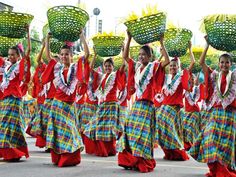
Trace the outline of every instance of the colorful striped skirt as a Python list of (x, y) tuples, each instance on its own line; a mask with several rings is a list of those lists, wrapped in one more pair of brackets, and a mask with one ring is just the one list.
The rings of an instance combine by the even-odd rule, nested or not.
[(201, 111), (200, 126), (200, 131), (204, 131), (204, 130), (206, 126), (210, 121), (211, 113), (213, 111)]
[(199, 133), (200, 114), (199, 112), (184, 112), (183, 115), (183, 117), (181, 116), (183, 123), (182, 121), (183, 127), (183, 138), (184, 142), (187, 142), (191, 144), (194, 142), (197, 137)]
[(177, 106), (162, 105), (158, 112), (157, 111), (156, 120), (156, 139), (161, 147), (165, 149), (182, 149), (184, 148), (183, 143), (183, 139), (182, 128), (181, 119), (179, 115), (180, 114), (180, 110)]
[(119, 117), (122, 128), (124, 131), (124, 128), (126, 121), (128, 117), (128, 107), (124, 106), (120, 106), (119, 111)]
[(75, 107), (76, 119), (76, 124), (79, 130), (80, 129), (81, 121), (80, 123), (81, 118), (81, 114), (84, 106), (84, 104), (79, 104), (75, 103)]
[(46, 140), (46, 145), (48, 149), (52, 149), (55, 153), (59, 154), (66, 153), (72, 153), (77, 151), (78, 150), (82, 151), (83, 150), (83, 146), (81, 136), (77, 128), (76, 123), (75, 109), (74, 105), (72, 105), (62, 101), (54, 99), (51, 106), (50, 114), (49, 114), (47, 131)]
[(88, 124), (85, 127), (83, 134), (87, 136), (88, 138), (92, 140), (111, 141), (118, 139), (121, 133), (122, 133), (122, 129), (121, 124), (119, 118), (119, 107), (117, 103), (115, 102), (103, 102), (99, 107), (96, 113), (96, 117)]
[(24, 128), (26, 128), (31, 121), (35, 118), (35, 115), (33, 110), (35, 107), (35, 101), (37, 100), (33, 99), (30, 99), (32, 100), (27, 100), (23, 101), (22, 99), (21, 104), (22, 108), (20, 114), (21, 115), (24, 122), (23, 121), (24, 125)]
[(201, 132), (193, 146), (190, 150), (190, 153), (193, 158), (200, 162), (209, 163), (219, 162), (219, 163), (228, 167), (236, 171), (235, 157), (236, 158), (235, 154), (236, 142), (236, 111), (227, 111), (221, 108), (214, 108), (211, 114), (210, 121), (207, 125), (205, 129)]
[(153, 159), (153, 151), (154, 143), (153, 145), (154, 135), (154, 127), (155, 129), (154, 120), (154, 110), (153, 103), (148, 101), (136, 101), (133, 105), (131, 110), (129, 113), (127, 121), (125, 127), (124, 132), (124, 136), (122, 136), (122, 139), (120, 143), (118, 151), (121, 152), (127, 147), (131, 150), (132, 155), (137, 157), (141, 157), (145, 159)]
[(83, 132), (85, 130), (85, 126), (91, 121), (94, 119), (95, 119), (95, 117), (98, 106), (97, 104), (93, 104), (85, 103), (82, 109), (81, 116), (79, 116), (80, 120), (78, 121), (80, 122), (79, 127), (80, 132)]
[(35, 136), (40, 136), (45, 139), (46, 139), (47, 130), (48, 118), (50, 113), (51, 107), (53, 100), (54, 99), (45, 99), (45, 100), (44, 104), (38, 104), (38, 109), (37, 111), (38, 113), (36, 117), (31, 123), (31, 129), (30, 133)]
[[(20, 116), (20, 112), (22, 112), (21, 101), (21, 99), (11, 96), (5, 98), (2, 101), (0, 115), (0, 157), (3, 157), (4, 159), (15, 158), (21, 158), (19, 157), (24, 156), (29, 157), (28, 152), (27, 145), (25, 137), (23, 121), (22, 116)], [(6, 154), (4, 151), (8, 152), (13, 154)], [(10, 152), (13, 151), (15, 152)]]

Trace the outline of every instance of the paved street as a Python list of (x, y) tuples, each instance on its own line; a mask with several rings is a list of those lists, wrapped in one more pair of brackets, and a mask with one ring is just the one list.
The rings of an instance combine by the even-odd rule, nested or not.
[(140, 173), (133, 171), (129, 171), (125, 170), (117, 165), (117, 157), (97, 157), (85, 154), (83, 151), (82, 156), (82, 161), (80, 165), (73, 167), (69, 167), (59, 168), (55, 166), (51, 163), (50, 154), (43, 151), (45, 150), (34, 147), (35, 140), (34, 138), (27, 138), (30, 154), (30, 158), (27, 159), (23, 158), (20, 162), (14, 163), (7, 163), (0, 160), (0, 177), (121, 177), (129, 177), (133, 176), (138, 177), (198, 177), (204, 177), (204, 174), (208, 171), (206, 164), (198, 163), (192, 159), (186, 162), (170, 161), (162, 160), (163, 152), (159, 149), (155, 151), (155, 158), (157, 162), (157, 166), (153, 172), (149, 173)]

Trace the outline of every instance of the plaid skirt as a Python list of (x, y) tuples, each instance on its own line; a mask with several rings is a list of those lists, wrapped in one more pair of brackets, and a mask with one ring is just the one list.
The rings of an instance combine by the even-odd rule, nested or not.
[(182, 117), (181, 115), (183, 127), (183, 138), (184, 142), (188, 142), (192, 144), (195, 140), (197, 137), (199, 133), (200, 114), (199, 112), (185, 112), (184, 110), (183, 115)]
[(210, 121), (207, 125), (205, 129), (201, 132), (190, 150), (190, 153), (193, 158), (200, 162), (209, 163), (218, 162), (234, 170), (236, 169), (235, 158), (236, 158), (235, 154), (236, 150), (236, 111), (232, 112), (233, 111), (227, 111), (221, 108), (213, 108), (211, 115)]
[(79, 119), (80, 124), (78, 125), (79, 127), (79, 129), (82, 133), (85, 129), (86, 124), (87, 124), (95, 118), (96, 114), (96, 113), (98, 106), (97, 104), (93, 104), (85, 103), (83, 107), (82, 108), (81, 116), (79, 116), (80, 120)]
[(22, 99), (21, 103), (21, 107), (22, 107), (20, 110), (20, 114), (22, 117), (23, 122), (24, 126), (25, 129), (31, 121), (35, 118), (35, 115), (33, 111), (32, 113), (32, 108), (33, 110), (35, 106), (35, 102), (36, 100), (34, 99), (30, 99), (32, 100), (23, 101)]
[(54, 99), (46, 99), (44, 103), (45, 104), (38, 104), (37, 110), (37, 114), (34, 120), (30, 123), (31, 129), (30, 133), (35, 136), (39, 135), (40, 136), (43, 138), (46, 138), (47, 129), (48, 119), (50, 113), (51, 107), (53, 100)]
[(143, 101), (136, 101), (133, 105), (128, 115), (128, 120), (127, 118), (124, 130), (124, 136), (122, 136), (122, 141), (121, 139), (118, 151), (121, 152), (123, 151), (125, 147), (129, 147), (132, 151), (132, 155), (137, 157), (141, 157), (145, 159), (153, 159), (153, 154), (154, 142), (153, 144), (154, 136), (154, 127), (155, 129), (154, 122), (154, 110), (153, 103), (147, 101), (141, 100)]
[(20, 116), (20, 112), (22, 112), (21, 101), (21, 99), (11, 96), (4, 98), (4, 100), (2, 100), (0, 115), (0, 148), (10, 148), (27, 147), (26, 139), (25, 138), (24, 128), (22, 116)]
[(79, 130), (81, 126), (80, 127), (81, 123), (80, 121), (81, 119), (81, 115), (84, 105), (85, 104), (79, 104), (75, 103), (74, 106), (75, 104), (75, 108), (76, 120), (76, 124)]
[(86, 125), (83, 134), (84, 134), (89, 138), (92, 140), (111, 141), (112, 141), (119, 138), (119, 135), (122, 131), (121, 122), (120, 124), (119, 115), (119, 107), (117, 103), (115, 102), (103, 102), (99, 107), (96, 113), (96, 114), (95, 118)]
[(124, 106), (120, 106), (119, 111), (120, 111), (119, 114), (120, 121), (123, 131), (124, 129), (124, 127), (128, 117), (128, 107)]
[(210, 121), (211, 113), (211, 111), (203, 111), (201, 112), (200, 123), (200, 129), (199, 127), (200, 131), (204, 131), (204, 130), (206, 126)]
[(75, 109), (74, 105), (71, 105), (65, 102), (64, 102), (54, 99), (52, 103), (50, 113), (48, 119), (48, 123), (46, 139), (46, 147), (50, 149), (51, 149), (58, 154), (67, 153), (72, 153), (78, 150), (82, 151), (83, 149), (82, 139), (77, 128), (76, 123)]
[(183, 143), (183, 136), (181, 120), (180, 115), (179, 117), (180, 112), (179, 108), (175, 106), (164, 105), (163, 104), (157, 113), (156, 118), (156, 139), (161, 147), (167, 149), (182, 149), (184, 148)]

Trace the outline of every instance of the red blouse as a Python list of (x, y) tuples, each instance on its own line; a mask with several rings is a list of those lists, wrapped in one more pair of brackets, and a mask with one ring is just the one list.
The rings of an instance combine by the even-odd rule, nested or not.
[[(54, 72), (54, 68), (57, 63), (58, 62), (54, 59), (51, 59), (42, 76), (42, 83), (44, 84), (48, 84), (46, 83), (51, 82), (53, 81), (55, 77)], [(75, 100), (76, 92), (76, 88), (75, 90), (72, 94), (68, 95), (65, 93), (59, 88), (56, 89), (55, 98), (57, 99), (64, 102), (73, 103)], [(62, 73), (64, 77), (65, 83), (67, 78), (68, 69), (64, 69), (63, 73)]]
[(188, 81), (189, 77), (189, 73), (186, 69), (185, 71), (184, 69), (183, 74), (181, 77), (181, 81), (176, 90), (174, 94), (172, 95), (167, 95), (169, 96), (165, 95), (164, 98), (163, 103), (161, 104), (166, 105), (174, 105), (178, 106), (183, 107), (183, 99), (184, 97), (183, 92), (184, 88), (185, 90), (189, 90)]
[[(213, 96), (214, 90), (213, 84), (211, 78), (210, 80), (210, 76), (213, 71), (210, 67), (208, 67), (208, 71), (205, 75), (204, 79), (205, 83), (205, 93), (204, 97), (207, 101)], [(222, 75), (221, 82), (221, 93), (223, 93), (226, 87), (226, 76)], [(236, 98), (231, 104), (226, 107), (232, 107), (236, 108)], [(216, 104), (216, 102), (213, 106), (213, 107), (218, 108), (223, 108), (221, 104)], [(215, 84), (217, 84), (216, 82)]]
[[(16, 74), (15, 78), (9, 81), (9, 83), (8, 87), (4, 90), (4, 94), (3, 96), (4, 98), (11, 95), (16, 97), (19, 98), (20, 98), (26, 93), (25, 90), (27, 91), (26, 86), (28, 89), (27, 84), (29, 83), (30, 79), (30, 58), (26, 56), (22, 58), (19, 63), (19, 72), (20, 73)], [(25, 72), (25, 62), (27, 66), (27, 70)], [(8, 70), (10, 69), (12, 65), (8, 68)], [(24, 91), (24, 93), (21, 92)]]
[[(159, 63), (155, 63), (154, 65), (153, 76), (147, 86), (140, 99), (136, 97), (136, 100), (148, 100), (152, 102), (153, 102), (154, 95), (155, 91), (159, 91), (162, 87), (164, 80), (164, 70)], [(135, 93), (135, 62), (131, 59), (129, 59), (128, 66), (129, 67), (128, 72), (128, 94), (131, 95), (134, 93)]]

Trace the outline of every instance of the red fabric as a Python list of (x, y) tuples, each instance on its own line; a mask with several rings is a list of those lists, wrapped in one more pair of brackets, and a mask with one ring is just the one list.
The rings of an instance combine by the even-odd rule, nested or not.
[[(42, 83), (45, 84), (49, 82), (52, 82), (55, 76), (54, 75), (54, 68), (57, 62), (55, 59), (51, 59), (42, 76)], [(60, 89), (58, 88), (56, 89), (55, 98), (64, 102), (66, 102), (70, 103), (74, 102), (76, 93), (76, 89), (73, 94), (69, 95), (67, 95)], [(66, 82), (66, 78), (68, 70), (64, 70), (63, 73), (63, 75)]]
[[(210, 68), (208, 68), (208, 72), (206, 73), (204, 79), (205, 77), (205, 86), (206, 90), (205, 91), (205, 99), (208, 101), (212, 96), (214, 91), (213, 84), (211, 81), (210, 76), (209, 78), (210, 74), (214, 71)], [(223, 84), (222, 82), (221, 85), (221, 92), (225, 90), (226, 84), (226, 78), (223, 78), (223, 77), (227, 77), (223, 75), (222, 74)], [(231, 104), (227, 106), (227, 108), (229, 107), (236, 108), (236, 98)], [(216, 104), (216, 103), (212, 106), (215, 108), (222, 108), (222, 105), (220, 104)], [(217, 84), (216, 82), (215, 84)]]
[(199, 101), (204, 99), (205, 97), (204, 92), (205, 94), (205, 89), (206, 89), (204, 84), (200, 84), (199, 88), (200, 90), (200, 100)]
[(188, 142), (184, 142), (184, 148), (187, 152), (192, 146), (192, 143)]
[[(21, 72), (20, 71), (19, 76), (20, 80), (26, 82), (24, 83), (29, 83), (31, 77), (30, 68), (30, 64), (31, 66), (30, 61), (30, 60), (29, 56), (26, 56), (20, 60), (24, 60), (22, 61), (20, 61), (20, 63), (19, 68)], [(26, 64), (28, 69), (26, 70), (28, 71), (24, 71), (25, 66), (25, 62)]]
[(26, 133), (31, 136), (34, 137), (36, 137), (32, 134), (31, 133), (31, 128), (33, 127), (29, 126), (28, 126), (26, 130)]
[(17, 148), (0, 148), (0, 157), (3, 157), (4, 160), (8, 160), (19, 159), (23, 156), (25, 156), (27, 158), (29, 157), (28, 148), (26, 147), (19, 147)]
[[(152, 102), (153, 100), (154, 95), (154, 91), (158, 91), (161, 89), (164, 82), (164, 70), (159, 63), (156, 62), (154, 66), (153, 75), (153, 76), (150, 80), (149, 84), (147, 85), (146, 89), (143, 94), (141, 98), (136, 98), (136, 100), (148, 100)], [(135, 77), (134, 79), (135, 73), (135, 62), (131, 59), (129, 59), (128, 66), (129, 67), (128, 72), (128, 94), (131, 95), (134, 93), (135, 93)]]
[(40, 148), (42, 148), (46, 146), (46, 141), (43, 137), (39, 136), (37, 136), (36, 139), (35, 147), (36, 146)]
[[(4, 58), (0, 57), (0, 67), (4, 67), (2, 66), (6, 63), (5, 62)], [(3, 76), (4, 73), (0, 73), (0, 84), (2, 82)], [(3, 93), (0, 89), (0, 100), (4, 99), (3, 98)]]
[(180, 85), (178, 86), (176, 92), (172, 95), (171, 95), (166, 96), (166, 94), (162, 103), (164, 105), (180, 105), (178, 106), (183, 107), (183, 89), (182, 84), (178, 84)]
[(83, 134), (81, 134), (84, 146), (85, 146), (85, 152), (88, 154), (95, 154), (96, 150), (96, 146), (95, 142), (91, 140), (86, 136)]
[(28, 83), (23, 83), (20, 87), (22, 94), (22, 96), (25, 96), (28, 90)]
[[(33, 76), (33, 97), (36, 98), (37, 98), (37, 103), (39, 104), (43, 104), (45, 100), (45, 96), (38, 96), (38, 94), (42, 91), (43, 87), (42, 83), (41, 82), (42, 77), (42, 73), (43, 73), (46, 67), (46, 64), (42, 63), (43, 64), (38, 65), (35, 70), (35, 72)], [(39, 78), (40, 76), (41, 78)]]
[(234, 170), (229, 169), (226, 167), (222, 165), (218, 162), (213, 162), (215, 163), (208, 163), (208, 165), (210, 172), (205, 175), (205, 176), (210, 177), (236, 177), (236, 171)]
[[(90, 69), (88, 60), (85, 59), (84, 56), (82, 58), (81, 56), (78, 60), (77, 76), (79, 82), (82, 83), (88, 84), (90, 73)], [(85, 93), (84, 91), (83, 95)]]
[(226, 75), (222, 74), (221, 82), (221, 86), (220, 89), (222, 94), (224, 94), (225, 89), (227, 84), (226, 77)]
[(96, 146), (96, 150), (95, 155), (98, 156), (106, 157), (109, 156), (115, 156), (116, 154), (116, 140), (111, 141), (107, 142), (99, 140), (96, 140), (95, 142)]
[[(19, 74), (16, 75), (14, 79), (10, 80), (9, 83), (8, 87), (4, 90), (4, 94), (3, 96), (4, 98), (11, 95), (17, 97), (17, 98), (21, 98), (22, 96), (22, 91), (20, 85), (24, 78), (24, 82), (27, 83), (29, 81), (28, 78), (29, 77), (30, 77), (29, 73), (26, 74), (26, 76), (24, 76), (25, 72), (24, 69), (23, 65), (24, 67), (24, 61), (30, 59), (27, 57), (24, 58), (22, 58), (19, 64), (20, 65), (19, 68)], [(10, 67), (9, 68), (10, 70)]]
[(141, 157), (136, 157), (131, 154), (131, 153), (126, 150), (125, 150), (122, 152), (118, 153), (118, 165), (124, 167), (126, 169), (136, 169), (141, 172), (144, 173), (153, 171), (156, 165), (156, 161), (153, 159), (145, 159)]
[(163, 147), (163, 150), (165, 154), (164, 159), (169, 160), (184, 161), (189, 160), (189, 158), (185, 150), (175, 149), (164, 149)]
[(188, 71), (189, 70), (183, 70), (183, 74), (181, 80), (181, 82), (177, 88), (175, 93), (172, 95), (165, 96), (162, 104), (165, 105), (180, 105), (178, 106), (183, 107), (183, 99), (184, 97), (183, 92), (184, 88), (186, 90), (190, 90), (190, 88), (188, 82), (190, 75)]
[(185, 100), (185, 111), (188, 112), (199, 112), (200, 110), (199, 106), (197, 104), (191, 105), (189, 103), (186, 97)]
[(76, 104), (84, 104), (85, 100), (85, 95), (83, 95), (77, 102), (76, 100)]
[(55, 153), (51, 148), (51, 155), (52, 163), (53, 163), (59, 167), (74, 166), (79, 164), (81, 160), (80, 152), (78, 149), (76, 152), (72, 153), (67, 153), (59, 154)]
[[(119, 101), (117, 99), (117, 89), (121, 90), (119, 89), (121, 89), (121, 85), (123, 85), (123, 84), (119, 82), (122, 82), (121, 76), (122, 78), (122, 72), (124, 71), (118, 70), (117, 69), (115, 81), (113, 86), (109, 93), (107, 95), (105, 99), (106, 100), (101, 100), (101, 104), (103, 102), (115, 102)], [(106, 81), (109, 75), (107, 73), (105, 77), (102, 81), (101, 85), (102, 89), (104, 89)]]
[[(56, 91), (56, 93), (55, 98), (64, 102), (73, 103), (75, 101), (76, 93), (76, 88), (75, 91), (70, 95), (65, 94), (62, 90), (58, 88)], [(63, 73), (62, 73), (64, 77), (65, 81), (66, 82), (67, 82), (66, 78), (67, 78), (68, 69), (64, 69)]]

